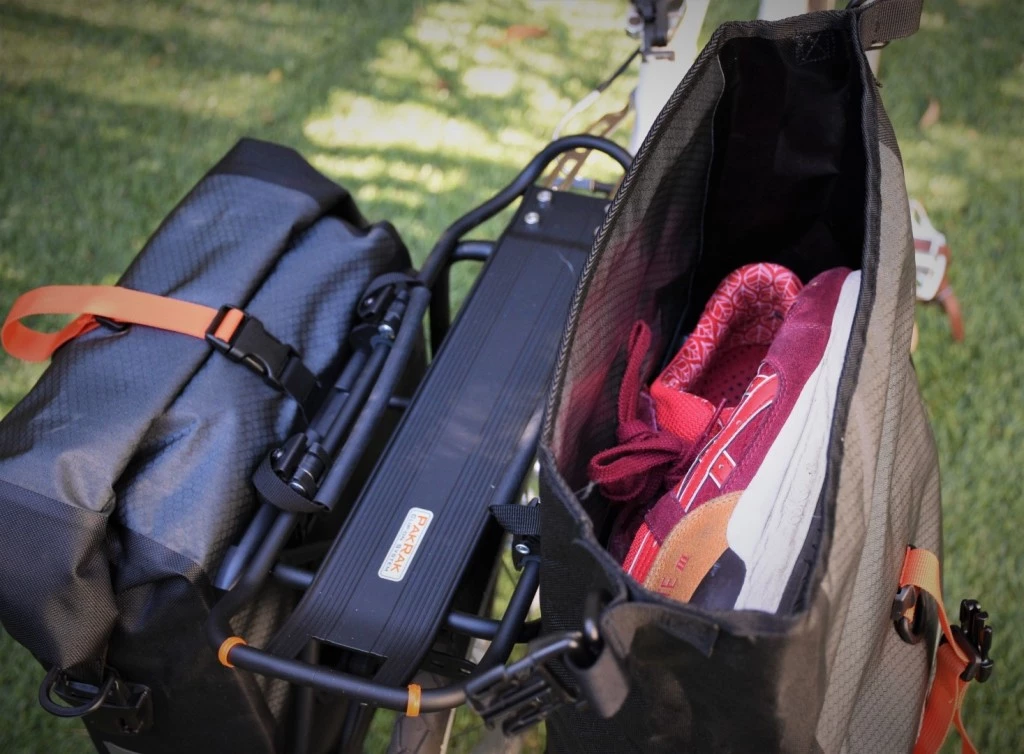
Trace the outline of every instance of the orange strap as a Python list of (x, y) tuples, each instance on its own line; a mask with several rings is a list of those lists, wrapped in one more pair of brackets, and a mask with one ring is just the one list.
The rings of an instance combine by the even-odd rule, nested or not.
[(644, 587), (681, 602), (689, 602), (699, 585), (728, 548), (727, 531), (730, 518), (741, 496), (739, 491), (710, 500), (685, 516), (676, 524), (664, 541), (644, 581)]
[(951, 726), (955, 726), (960, 734), (963, 754), (977, 754), (962, 722), (961, 709), (970, 682), (962, 680), (961, 676), (969, 664), (969, 659), (963, 652), (953, 636), (942, 598), (939, 560), (933, 552), (923, 549), (908, 548), (900, 579), (900, 587), (912, 585), (928, 593), (936, 602), (940, 623), (945, 641), (940, 644), (936, 660), (936, 674), (926, 704), (921, 728), (914, 750), (914, 754), (933, 754), (940, 750)]
[[(203, 339), (218, 313), (217, 309), (197, 304), (116, 286), (46, 286), (25, 293), (16, 300), (4, 323), (0, 336), (4, 349), (14, 357), (27, 361), (44, 361), (66, 342), (97, 327), (96, 317), (104, 317), (118, 322), (142, 325), (180, 333)], [(57, 333), (46, 333), (29, 328), (19, 321), (25, 317), (42, 314), (61, 314), (80, 315)], [(214, 336), (227, 342), (244, 316), (241, 310), (228, 310)]]

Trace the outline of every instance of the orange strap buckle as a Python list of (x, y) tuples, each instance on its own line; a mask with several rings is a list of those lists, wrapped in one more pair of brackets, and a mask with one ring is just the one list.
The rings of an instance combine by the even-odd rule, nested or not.
[[(129, 324), (157, 328), (202, 339), (234, 361), (243, 363), (261, 375), (266, 383), (294, 397), (308, 414), (321, 392), (315, 374), (305, 366), (296, 351), (270, 334), (259, 321), (235, 306), (222, 306), (219, 310), (207, 306), (117, 286), (46, 286), (25, 293), (16, 300), (0, 331), (0, 340), (9, 354), (26, 361), (44, 361), (65, 343), (96, 328), (100, 324), (118, 329)], [(44, 314), (79, 315), (58, 332), (48, 333), (29, 328), (20, 321), (26, 317)]]
[(951, 626), (943, 603), (939, 561), (934, 553), (926, 549), (908, 548), (900, 578), (900, 586), (893, 612), (897, 630), (904, 639), (912, 642), (918, 640), (918, 635), (913, 633), (917, 617), (921, 611), (916, 609), (916, 599), (908, 596), (908, 586), (928, 593), (936, 603), (943, 636), (936, 656), (936, 674), (926, 702), (922, 723), (913, 754), (933, 754), (941, 749), (951, 727), (955, 726), (960, 734), (963, 754), (977, 754), (961, 719), (961, 708), (971, 681), (985, 682), (991, 675), (994, 664), (989, 655), (992, 639), (992, 627), (986, 624), (988, 615), (975, 600), (962, 600), (960, 611), (960, 625)]

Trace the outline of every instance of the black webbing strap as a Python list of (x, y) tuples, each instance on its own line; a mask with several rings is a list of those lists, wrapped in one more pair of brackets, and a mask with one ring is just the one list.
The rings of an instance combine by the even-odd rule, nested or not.
[(858, 13), (859, 34), (863, 48), (867, 50), (878, 48), (893, 40), (909, 37), (918, 30), (924, 0), (877, 0), (867, 3), (854, 1), (848, 7)]
[(254, 473), (251, 481), (261, 501), (267, 504), (272, 505), (283, 511), (306, 514), (316, 514), (325, 512), (325, 508), (319, 504), (308, 499), (293, 489), (276, 474), (273, 469), (270, 456), (267, 456)]
[(540, 507), (536, 504), (525, 505), (513, 504), (499, 504), (490, 506), (489, 510), (495, 519), (507, 532), (515, 537), (534, 539), (539, 539), (541, 530)]
[(541, 546), (541, 523), (539, 501), (535, 499), (529, 504), (523, 505), (512, 503), (490, 505), (489, 510), (494, 518), (512, 537), (512, 558), (514, 566), (520, 570), (523, 566), (525, 557), (539, 554)]

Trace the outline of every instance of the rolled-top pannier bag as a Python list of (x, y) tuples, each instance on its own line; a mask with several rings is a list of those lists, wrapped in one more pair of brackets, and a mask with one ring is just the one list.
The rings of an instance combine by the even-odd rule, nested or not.
[[(577, 290), (554, 378), (541, 445), (542, 616), (545, 633), (590, 628), (601, 654), (592, 671), (556, 665), (554, 675), (592, 704), (560, 707), (548, 720), (548, 751), (580, 754), (690, 751), (887, 752), (937, 749), (960, 699), (941, 695), (991, 668), (987, 657), (971, 657), (946, 623), (936, 665), (940, 599), (941, 516), (936, 452), (910, 358), (916, 274), (901, 156), (863, 51), (917, 29), (920, 2), (881, 0), (855, 9), (811, 14), (777, 22), (728, 23), (717, 30), (652, 127), (609, 211)], [(620, 669), (624, 693), (615, 700), (616, 673), (607, 671), (608, 654)], [(986, 632), (972, 602), (976, 640)], [(930, 687), (937, 709), (923, 713)]]
[[(290, 687), (248, 673), (225, 673), (204, 639), (204, 625), (216, 594), (210, 583), (225, 554), (250, 520), (258, 502), (249, 479), (264, 456), (299, 427), (345, 361), (358, 298), (376, 276), (408, 270), (409, 254), (389, 224), (368, 224), (346, 191), (324, 177), (289, 148), (243, 139), (209, 172), (162, 224), (115, 287), (40, 289), (20, 299), (4, 328), (4, 344), (13, 354), (42, 360), (53, 350), (52, 363), (32, 390), (0, 424), (0, 621), (50, 672), (50, 686), (109, 691), (106, 705), (83, 718), (100, 752), (279, 752)], [(236, 631), (259, 643), (268, 639), (294, 601), (286, 592), (270, 590), (239, 619)], [(85, 314), (55, 336), (34, 332), (16, 320), (27, 313)]]

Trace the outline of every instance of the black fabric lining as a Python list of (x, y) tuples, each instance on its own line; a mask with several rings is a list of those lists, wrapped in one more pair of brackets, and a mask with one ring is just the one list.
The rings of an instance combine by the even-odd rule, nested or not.
[(369, 225), (356, 206), (350, 194), (344, 189), (318, 172), (293, 149), (272, 143), (250, 138), (243, 138), (211, 169), (208, 175), (228, 174), (253, 178), (301, 192), (313, 198), (322, 209), (365, 230)]
[(741, 37), (724, 43), (719, 58), (727, 83), (715, 116), (714, 137), (715, 145), (704, 224), (704, 243), (681, 333), (691, 331), (711, 294), (729, 272), (751, 262), (772, 262), (788, 267), (806, 281), (836, 265), (859, 269), (864, 235), (862, 208), (865, 174), (864, 144), (847, 132), (847, 123), (859, 122), (860, 89), (847, 42), (839, 31), (824, 31), (783, 41)]

